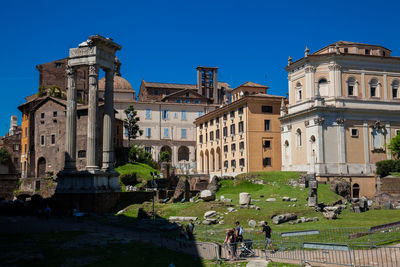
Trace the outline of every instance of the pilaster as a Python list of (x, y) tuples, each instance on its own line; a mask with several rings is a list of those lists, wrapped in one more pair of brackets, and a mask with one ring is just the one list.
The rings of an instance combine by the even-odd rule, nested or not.
[(365, 72), (361, 72), (361, 82), (362, 92), (362, 96), (361, 96), (364, 100), (366, 97), (366, 92), (365, 77)]
[(347, 174), (346, 161), (346, 141), (345, 134), (344, 119), (342, 118), (337, 118), (336, 121), (337, 126), (338, 146), (338, 172), (341, 174)]
[(386, 72), (383, 76), (383, 96), (384, 100), (387, 100), (388, 98), (388, 93), (387, 78), (387, 74)]
[(316, 68), (313, 66), (310, 65), (305, 67), (305, 71), (306, 87), (306, 99), (310, 99), (314, 97), (315, 95), (315, 72)]
[(369, 144), (369, 138), (368, 123), (369, 122), (365, 121), (363, 123), (363, 127), (364, 145), (364, 153), (365, 169), (365, 173), (368, 173), (369, 171), (369, 165), (370, 161), (369, 152), (370, 151)]

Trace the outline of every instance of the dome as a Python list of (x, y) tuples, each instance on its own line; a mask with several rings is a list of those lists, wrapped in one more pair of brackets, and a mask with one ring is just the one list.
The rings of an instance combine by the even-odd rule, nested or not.
[[(125, 79), (118, 75), (114, 75), (114, 90), (117, 91), (126, 91), (130, 92), (134, 91), (134, 90), (130, 83)], [(105, 89), (105, 77), (99, 80), (99, 82), (98, 87), (99, 91), (104, 91)]]

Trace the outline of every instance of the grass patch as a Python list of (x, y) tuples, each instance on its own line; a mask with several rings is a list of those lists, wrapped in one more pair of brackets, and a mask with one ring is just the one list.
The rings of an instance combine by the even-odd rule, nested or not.
[(152, 179), (152, 177), (149, 172), (153, 172), (158, 171), (146, 164), (142, 163), (129, 163), (118, 167), (115, 169), (120, 175), (127, 174), (137, 173), (139, 177), (143, 179), (148, 180)]

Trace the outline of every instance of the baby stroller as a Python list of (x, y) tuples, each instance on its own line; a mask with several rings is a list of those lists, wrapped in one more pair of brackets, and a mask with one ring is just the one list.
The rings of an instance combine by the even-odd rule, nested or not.
[(255, 256), (255, 252), (252, 250), (252, 246), (253, 242), (251, 239), (245, 239), (241, 245), (241, 247), (237, 249), (240, 251), (239, 257), (248, 257)]

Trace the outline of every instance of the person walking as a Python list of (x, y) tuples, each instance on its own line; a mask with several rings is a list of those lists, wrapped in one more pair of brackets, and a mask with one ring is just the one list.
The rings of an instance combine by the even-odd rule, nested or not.
[(236, 252), (236, 248), (235, 250), (236, 245), (235, 240), (235, 234), (234, 229), (227, 229), (227, 232), (226, 237), (224, 241), (224, 245), (225, 243), (228, 247), (228, 248), (230, 255), (230, 259), (233, 260), (237, 259)]
[(264, 223), (262, 227), (262, 231), (258, 232), (260, 234), (265, 233), (265, 240), (264, 251), (266, 251), (268, 245), (271, 249), (271, 253), (273, 253), (275, 252), (273, 248), (271, 237), (272, 230), (271, 230), (270, 226), (269, 226), (267, 221), (264, 221)]
[(236, 242), (243, 242), (243, 228), (241, 226), (239, 221), (236, 221), (235, 234), (236, 238)]

